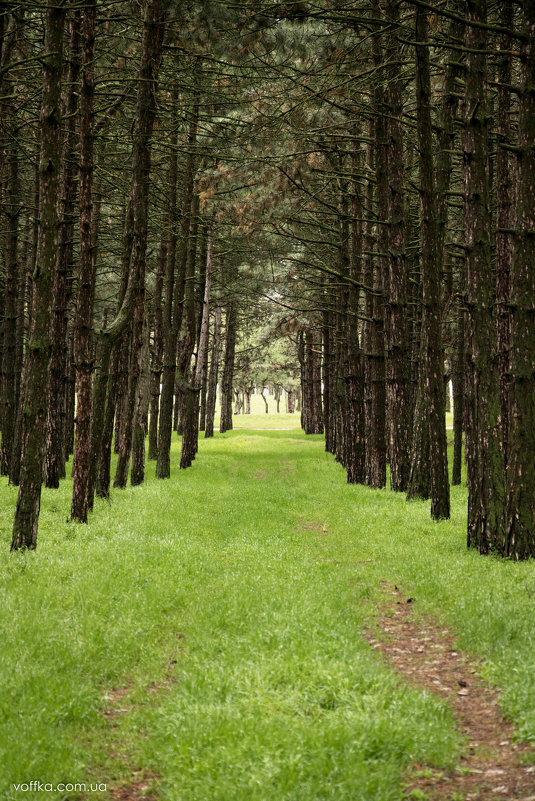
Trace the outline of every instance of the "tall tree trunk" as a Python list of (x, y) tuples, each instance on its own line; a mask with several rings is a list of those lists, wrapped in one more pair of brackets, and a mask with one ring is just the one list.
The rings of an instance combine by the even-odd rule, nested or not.
[[(386, 255), (388, 248), (388, 233), (386, 225), (388, 214), (388, 184), (386, 170), (386, 125), (384, 117), (384, 92), (380, 83), (374, 91), (374, 104), (378, 113), (375, 122), (374, 148), (368, 155), (368, 167), (370, 171), (375, 167), (377, 226), (377, 247), (379, 254), (374, 260), (370, 255), (367, 270), (367, 285), (374, 289), (367, 294), (367, 315), (370, 320), (366, 333), (366, 368), (365, 427), (367, 443), (366, 454), (366, 484), (374, 489), (383, 488), (386, 484), (386, 394), (385, 371), (385, 343), (384, 330), (385, 308)], [(366, 249), (369, 254), (373, 250), (372, 221), (367, 224)], [(379, 41), (374, 41), (374, 64), (380, 64)], [(368, 202), (371, 210), (371, 198), (373, 183), (369, 179)]]
[[(6, 215), (4, 248), (5, 264), (3, 299), (3, 325), (1, 329), (3, 342), (2, 371), (3, 384), (0, 417), (2, 436), (0, 451), (0, 472), (4, 475), (9, 475), (11, 482), (16, 462), (17, 482), (20, 463), (21, 414), (19, 405), (23, 359), (23, 342), (21, 336), (21, 326), (23, 322), (26, 297), (26, 262), (30, 252), (30, 225), (29, 220), (21, 254), (19, 246), (23, 193), (19, 146), (20, 128), (18, 104), (9, 104), (8, 98), (17, 92), (16, 83), (9, 69), (10, 63), (18, 58), (25, 10), (19, 7), (16, 13), (2, 15), (2, 39), (0, 45), (0, 115), (2, 121), (0, 128), (4, 135), (0, 147), (0, 216)], [(1, 197), (4, 187), (1, 181), (3, 170), (7, 167), (5, 198)]]
[(28, 346), (26, 370), (27, 375), (22, 436), (22, 455), (19, 489), (12, 536), (11, 550), (36, 549), (46, 439), (47, 395), (51, 346), (51, 337), (53, 284), (56, 261), (58, 221), (57, 207), (59, 191), (61, 144), (60, 108), (65, 5), (57, 1), (49, 4), (46, 17), (45, 54), (43, 58), (43, 84), (40, 122), (41, 140), (39, 190), (39, 229), (36, 265), (33, 277), (31, 326)]
[(109, 378), (109, 370), (111, 351), (99, 338), (97, 342), (96, 357), (96, 368), (93, 381), (92, 410), (91, 437), (91, 455), (89, 467), (87, 502), (89, 512), (93, 509), (95, 491), (100, 468), (103, 448), (102, 439), (106, 406), (106, 394)]
[(75, 447), (73, 461), (73, 492), (70, 518), (86, 524), (88, 508), (88, 481), (91, 435), (91, 386), (93, 364), (92, 335), (95, 282), (95, 256), (93, 248), (93, 185), (94, 105), (94, 52), (96, 13), (96, 0), (90, 0), (84, 9), (82, 28), (83, 39), (82, 54), (82, 72), (80, 142), (80, 259), (78, 275), (78, 290), (74, 328), (74, 361), (76, 372), (76, 420)]
[[(500, 387), (503, 447), (506, 466), (508, 453), (510, 357), (510, 289), (513, 248), (513, 179), (511, 161), (512, 155), (508, 149), (511, 131), (510, 118), (510, 92), (509, 87), (512, 81), (511, 48), (511, 38), (507, 33), (501, 33), (501, 49), (503, 53), (500, 59), (498, 70), (498, 124), (496, 162), (496, 308), (498, 364)], [(513, 29), (513, 4), (510, 0), (500, 3), (501, 23), (504, 28)]]
[(120, 359), (126, 350), (124, 340), (130, 337), (131, 319), (130, 310), (136, 278), (131, 272), (131, 215), (128, 215), (126, 228), (124, 234), (121, 273), (115, 320), (111, 325), (98, 332), (96, 354), (96, 372), (93, 385), (92, 418), (92, 451), (88, 491), (88, 508), (93, 509), (94, 492), (99, 497), (108, 499), (110, 491), (112, 443), (116, 410), (117, 388), (119, 372), (118, 365)]
[[(204, 291), (201, 315), (201, 321), (198, 340), (196, 361), (194, 377), (194, 388), (201, 392), (207, 371), (207, 359), (209, 340), (210, 312), (212, 277), (212, 257), (213, 245), (211, 233), (209, 231), (206, 244)], [(195, 448), (196, 452), (198, 448), (198, 441), (197, 439)]]
[(22, 259), (21, 268), (19, 272), (19, 283), (17, 301), (16, 354), (16, 358), (15, 411), (13, 438), (10, 460), (9, 483), (13, 485), (19, 485), (22, 439), (22, 419), (23, 401), (25, 389), (24, 374), (24, 347), (26, 312), (26, 305), (28, 294), (29, 274), (28, 263), (32, 255), (28, 240), (25, 240), (25, 252)]
[[(101, 349), (94, 399), (93, 435), (92, 440), (94, 444), (93, 458), (95, 459), (96, 478), (95, 491), (98, 497), (108, 499), (110, 494), (111, 472), (111, 456), (116, 404), (117, 367), (120, 351), (118, 347), (112, 348), (105, 342), (100, 341), (99, 345)], [(100, 434), (97, 424), (101, 422), (102, 427)], [(103, 385), (98, 386), (101, 380)]]
[(344, 374), (347, 406), (346, 433), (346, 466), (348, 483), (364, 483), (366, 455), (364, 424), (364, 364), (359, 342), (358, 319), (360, 304), (360, 285), (362, 281), (363, 243), (363, 235), (362, 222), (364, 211), (358, 183), (358, 174), (361, 168), (360, 154), (357, 150), (357, 145), (353, 142), (352, 149), (351, 217), (350, 238), (348, 307), (347, 328), (347, 349)]
[(115, 419), (113, 443), (113, 449), (115, 454), (119, 454), (124, 431), (125, 421), (124, 408), (127, 401), (131, 360), (132, 336), (132, 325), (130, 321), (120, 341), (116, 345), (119, 355), (117, 360), (115, 369), (116, 373), (114, 406), (115, 410)]
[[(20, 392), (17, 409), (9, 482), (17, 487), (20, 483), (20, 474), (22, 458), (24, 410), (24, 399), (26, 394), (28, 361), (25, 357), (26, 332), (31, 332), (31, 321), (33, 290), (33, 276), (37, 262), (37, 256), (39, 237), (39, 222), (38, 214), (33, 217), (31, 228), (31, 243), (28, 249), (25, 265), (24, 286), (20, 296), (18, 338), (19, 365), (21, 369)], [(39, 157), (40, 150), (37, 146), (35, 156), (34, 187), (33, 200), (35, 209), (39, 209), (39, 196), (40, 180)]]
[(303, 427), (306, 434), (323, 434), (323, 418), (321, 384), (321, 334), (314, 330), (310, 329), (305, 332), (304, 343), (303, 395)]
[[(121, 353), (120, 345), (133, 325), (133, 318), (138, 311), (136, 322), (139, 331), (139, 313), (140, 297), (144, 298), (145, 257), (146, 251), (148, 207), (148, 185), (150, 170), (150, 143), (154, 118), (154, 109), (157, 77), (160, 62), (167, 3), (160, 0), (151, 0), (146, 7), (143, 29), (140, 75), (136, 105), (136, 119), (134, 127), (134, 143), (132, 161), (132, 188), (126, 216), (121, 283), (117, 313), (112, 323), (98, 333), (98, 349), (103, 367), (101, 371), (103, 383), (107, 372), (106, 365), (110, 363), (107, 394), (100, 389), (94, 394), (100, 403), (106, 403), (105, 410), (95, 408), (93, 418), (92, 452), (97, 464), (96, 492), (99, 497), (109, 497), (110, 461), (117, 390), (117, 368)], [(97, 419), (102, 426), (100, 431), (95, 425)], [(141, 313), (141, 343), (143, 318)]]
[(63, 167), (58, 238), (58, 250), (54, 289), (53, 341), (50, 372), (45, 473), (45, 487), (58, 488), (60, 479), (65, 477), (65, 435), (68, 344), (67, 340), (69, 309), (71, 294), (73, 251), (74, 211), (76, 192), (76, 181), (74, 165), (76, 142), (76, 114), (78, 98), (77, 84), (80, 67), (80, 11), (73, 8), (69, 25), (70, 30), (69, 57), (63, 101), (63, 113), (66, 118), (64, 140)]
[[(169, 238), (168, 233), (162, 233), (156, 278), (153, 304), (154, 330), (153, 347), (151, 355), (150, 395), (148, 460), (156, 460), (158, 449), (158, 426), (160, 395), (160, 387), (162, 371), (163, 339), (162, 299), (163, 287), (163, 281), (169, 244)], [(176, 151), (173, 156), (176, 160)], [(173, 184), (176, 186), (176, 179)]]
[(141, 374), (141, 357), (143, 345), (143, 333), (145, 302), (145, 291), (144, 270), (143, 266), (143, 279), (138, 286), (132, 326), (131, 340), (130, 365), (128, 377), (127, 391), (121, 408), (122, 418), (121, 433), (115, 474), (113, 484), (114, 488), (124, 489), (127, 484), (133, 438), (133, 433), (138, 395), (138, 386)]
[[(416, 46), (417, 129), (420, 164), (421, 263), (423, 308), (421, 334), (421, 358), (418, 384), (417, 405), (418, 418), (414, 428), (411, 479), (416, 476), (419, 460), (426, 451), (430, 454), (430, 478), (431, 516), (435, 519), (448, 518), (450, 514), (449, 487), (444, 399), (444, 361), (441, 338), (441, 280), (442, 268), (439, 241), (439, 222), (436, 205), (431, 117), (431, 89), (428, 46), (427, 13), (418, 7), (416, 14), (416, 41), (424, 44)], [(409, 480), (408, 497), (418, 496), (420, 489), (416, 480)]]
[(463, 411), (464, 407), (465, 350), (465, 309), (458, 303), (457, 314), (456, 344), (453, 359), (452, 376), (453, 398), (453, 418), (454, 448), (452, 472), (452, 485), (460, 485), (462, 470), (462, 440), (464, 415)]
[(74, 347), (72, 326), (68, 322), (67, 333), (67, 353), (66, 376), (65, 399), (65, 419), (64, 444), (65, 460), (67, 461), (74, 451), (75, 408), (75, 372), (73, 360), (73, 347)]
[(321, 377), (321, 363), (322, 359), (321, 352), (321, 332), (315, 331), (313, 335), (311, 354), (312, 358), (312, 398), (313, 420), (313, 429), (312, 433), (322, 434), (324, 430), (322, 402)]
[(235, 354), (237, 315), (235, 301), (231, 300), (227, 307), (226, 316), (225, 349), (222, 379), (221, 384), (221, 403), (220, 432), (223, 433), (233, 428), (232, 412), (233, 382)]
[(398, 42), (399, 10), (396, 0), (386, 0), (386, 16), (390, 24), (385, 51), (387, 88), (385, 94), (388, 113), (387, 166), (388, 192), (388, 268), (387, 299), (385, 307), (386, 359), (386, 378), (388, 425), (388, 454), (390, 465), (390, 485), (392, 490), (403, 492), (407, 489), (410, 466), (410, 441), (411, 419), (410, 396), (410, 366), (407, 317), (408, 277), (405, 248), (404, 156), (402, 119), (403, 115), (401, 61)]
[[(330, 453), (335, 453), (335, 441), (336, 437), (335, 426), (334, 406), (335, 400), (334, 396), (335, 392), (333, 375), (335, 362), (332, 342), (333, 338), (332, 321), (332, 310), (324, 307), (323, 314), (323, 320), (322, 337), (323, 349), (322, 378), (324, 390), (323, 395), (324, 420), (325, 428), (325, 450)], [(303, 365), (301, 365), (301, 373), (303, 379)], [(302, 420), (302, 428), (305, 429), (304, 420)], [(303, 359), (304, 357), (304, 347), (303, 349)]]
[(533, 247), (533, 237), (535, 229), (535, 97), (533, 89), (535, 80), (535, 7), (526, 2), (523, 7), (525, 42), (522, 49), (522, 78), (519, 105), (518, 167), (517, 176), (515, 240), (511, 276), (511, 371), (509, 431), (509, 457), (507, 467), (507, 519), (504, 554), (517, 560), (535, 557), (535, 336), (534, 313), (535, 285), (535, 253)]
[(186, 387), (186, 401), (184, 411), (182, 444), (180, 465), (181, 469), (189, 467), (195, 457), (198, 447), (199, 397), (202, 383), (203, 367), (208, 344), (211, 282), (212, 247), (212, 236), (208, 234), (203, 302), (201, 317), (201, 324), (197, 349), (197, 359), (192, 384)]
[(222, 310), (218, 303), (215, 310), (210, 367), (207, 392), (206, 411), (205, 438), (212, 437), (214, 432), (214, 421), (216, 406), (219, 365), (221, 350), (221, 332)]
[[(163, 365), (165, 356), (164, 343), (171, 344), (165, 338), (171, 334), (173, 307), (173, 295), (175, 275), (177, 236), (176, 231), (178, 152), (178, 134), (179, 126), (175, 125), (171, 143), (167, 181), (167, 205), (166, 228), (161, 237), (160, 251), (156, 281), (154, 307), (154, 347), (152, 356), (150, 421), (149, 436), (149, 459), (158, 460), (158, 442), (160, 423), (160, 399)], [(179, 87), (175, 84), (172, 89), (170, 107), (175, 115), (178, 102)], [(162, 303), (162, 295), (165, 287), (165, 309)]]
[[(6, 199), (3, 204), (3, 211), (7, 218), (7, 225), (5, 249), (5, 276), (2, 373), (3, 377), (1, 420), (2, 436), (0, 458), (0, 471), (2, 475), (9, 475), (15, 427), (18, 376), (17, 371), (17, 327), (19, 279), (19, 223), (21, 207), (21, 190), (19, 168), (19, 156), (17, 147), (12, 147), (9, 156)], [(17, 139), (16, 119), (13, 119), (13, 138)]]
[(206, 415), (207, 403), (208, 381), (209, 350), (209, 349), (208, 344), (205, 350), (202, 370), (202, 374), (200, 396), (199, 425), (199, 431), (205, 432), (206, 426)]
[[(196, 341), (197, 328), (196, 319), (195, 284), (199, 230), (199, 197), (196, 192), (192, 198), (191, 211), (191, 228), (188, 243), (188, 250), (184, 290), (183, 313), (183, 332), (178, 344), (177, 368), (175, 390), (175, 412), (177, 416), (177, 423), (176, 428), (179, 435), (183, 435), (183, 425), (186, 409), (186, 389), (190, 382), (191, 376), (191, 363)], [(191, 403), (189, 409), (193, 408)]]
[[(504, 464), (500, 424), (501, 412), (496, 347), (494, 308), (495, 288), (491, 269), (491, 229), (488, 174), (488, 118), (486, 97), (487, 64), (484, 52), (488, 46), (486, 28), (467, 25), (466, 37), (467, 58), (465, 84), (463, 147), (467, 276), (467, 337), (469, 364), (468, 402), (467, 417), (470, 427), (467, 438), (468, 508), (467, 543), (484, 554), (495, 548), (501, 550), (500, 541), (504, 525)], [(486, 24), (486, 1), (467, 0), (467, 20)]]
[(149, 346), (150, 328), (147, 313), (144, 320), (143, 343), (140, 357), (141, 363), (141, 372), (138, 384), (138, 392), (133, 433), (131, 479), (131, 485), (136, 486), (143, 483), (145, 474), (145, 439), (147, 431), (147, 426), (150, 395), (150, 359)]
[[(164, 335), (162, 373), (162, 387), (160, 403), (158, 438), (158, 454), (156, 468), (156, 477), (162, 479), (170, 477), (170, 461), (171, 439), (173, 427), (173, 400), (175, 385), (178, 340), (182, 323), (184, 290), (187, 262), (194, 178), (196, 165), (195, 145), (197, 136), (199, 102), (197, 96), (194, 101), (190, 120), (188, 138), (188, 153), (185, 170), (179, 243), (177, 254), (176, 235), (172, 226), (165, 280)], [(172, 176), (170, 167), (170, 182)]]
[(133, 423), (140, 372), (140, 358), (143, 342), (143, 331), (149, 190), (149, 181), (151, 162), (151, 139), (156, 112), (156, 88), (162, 52), (164, 28), (168, 0), (148, 0), (145, 14), (133, 140), (132, 171), (132, 183), (130, 201), (133, 217), (131, 257), (131, 271), (136, 277), (133, 306), (133, 317), (131, 369), (125, 406), (125, 427), (122, 433), (119, 456), (113, 486), (121, 489), (126, 487), (131, 452)]
[[(337, 182), (340, 199), (338, 205), (339, 253), (339, 272), (343, 277), (336, 291), (334, 300), (335, 340), (336, 380), (334, 396), (335, 406), (335, 432), (334, 451), (335, 459), (346, 469), (348, 462), (348, 443), (347, 445), (350, 412), (347, 395), (347, 375), (350, 370), (348, 363), (352, 343), (349, 332), (349, 215), (348, 194), (346, 181), (339, 178)], [(341, 170), (344, 166), (341, 161), (336, 167)]]

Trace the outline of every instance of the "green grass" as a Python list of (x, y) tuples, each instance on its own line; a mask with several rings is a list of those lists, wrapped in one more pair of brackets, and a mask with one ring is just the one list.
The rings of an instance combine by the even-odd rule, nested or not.
[[(233, 425), (235, 429), (273, 429), (296, 428), (300, 428), (300, 412), (295, 412), (289, 415), (285, 411), (285, 399), (281, 399), (279, 407), (281, 412), (276, 413), (276, 402), (272, 395), (267, 396), (268, 408), (268, 414), (265, 410), (265, 405), (261, 395), (251, 395), (251, 415), (242, 414), (234, 416), (233, 421)], [(214, 422), (216, 431), (219, 426), (219, 407)]]
[[(0, 697), (0, 797), (9, 801), (33, 796), (11, 790), (11, 784), (35, 779), (54, 783), (128, 780), (136, 770), (157, 774), (159, 797), (173, 801), (391, 801), (401, 798), (402, 773), (413, 761), (440, 766), (451, 764), (458, 756), (459, 738), (446, 705), (426, 693), (408, 688), (389, 671), (361, 637), (381, 596), (381, 581), (396, 583), (416, 598), (415, 608), (457, 629), (461, 646), (484, 659), (484, 675), (502, 688), (504, 707), (515, 719), (523, 736), (535, 742), (535, 633), (533, 625), (535, 565), (485, 559), (465, 549), (465, 489), (454, 487), (452, 521), (431, 523), (427, 503), (407, 503), (400, 495), (347, 485), (344, 472), (323, 449), (322, 439), (294, 431), (233, 431), (202, 443), (192, 469), (177, 471), (178, 447), (174, 444), (172, 480), (157, 482), (151, 464), (145, 486), (114, 493), (111, 505), (99, 501), (88, 527), (65, 522), (70, 504), (70, 480), (57, 491), (44, 491), (38, 551), (28, 554), (8, 554), (15, 490), (1, 483), (2, 507)], [(129, 710), (109, 720), (102, 714), (110, 688), (130, 688), (117, 706)], [(46, 793), (34, 798), (75, 798), (72, 793)], [(158, 690), (169, 671), (171, 662), (174, 680)]]

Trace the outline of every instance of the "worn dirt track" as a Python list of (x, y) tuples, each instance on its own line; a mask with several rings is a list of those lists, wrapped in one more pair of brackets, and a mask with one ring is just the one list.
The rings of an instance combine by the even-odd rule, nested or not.
[(535, 766), (528, 764), (528, 758), (533, 764), (533, 749), (528, 745), (516, 742), (514, 726), (500, 712), (498, 693), (479, 678), (479, 664), (455, 648), (455, 638), (449, 629), (437, 625), (431, 620), (416, 620), (413, 612), (416, 600), (407, 597), (396, 587), (385, 588), (392, 594), (392, 600), (378, 621), (378, 633), (368, 633), (369, 643), (381, 653), (406, 680), (446, 698), (453, 710), (460, 729), (467, 739), (467, 747), (456, 769), (450, 771), (432, 769), (416, 764), (407, 779), (406, 792), (408, 797), (419, 789), (424, 794), (421, 798), (438, 801), (535, 801)]

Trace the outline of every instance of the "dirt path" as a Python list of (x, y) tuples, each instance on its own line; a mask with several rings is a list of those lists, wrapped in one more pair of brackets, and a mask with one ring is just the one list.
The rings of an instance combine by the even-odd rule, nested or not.
[(392, 602), (379, 621), (379, 635), (368, 635), (369, 643), (384, 655), (406, 679), (447, 699), (453, 709), (460, 728), (467, 738), (467, 747), (459, 765), (454, 771), (434, 770), (417, 764), (407, 781), (406, 792), (409, 797), (417, 798), (416, 790), (426, 794), (420, 797), (430, 801), (499, 801), (535, 801), (535, 767), (526, 764), (525, 755), (534, 751), (527, 745), (515, 743), (514, 728), (503, 716), (500, 710), (497, 693), (480, 680), (478, 663), (456, 649), (454, 635), (447, 629), (436, 626), (432, 621), (415, 621), (413, 613), (414, 599), (405, 597), (397, 588), (390, 588), (393, 596)]

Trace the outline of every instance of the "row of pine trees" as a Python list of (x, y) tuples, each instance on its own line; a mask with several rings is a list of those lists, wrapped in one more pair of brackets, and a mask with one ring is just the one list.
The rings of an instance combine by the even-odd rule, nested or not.
[(145, 437), (158, 479), (170, 477), (172, 430), (182, 433), (181, 468), (193, 463), (200, 429), (213, 435), (217, 387), (221, 387), (221, 431), (231, 429), (234, 373), (241, 332), (268, 305), (274, 309), (271, 331), (292, 341), (301, 373), (302, 425), (307, 433), (325, 433), (326, 447), (347, 470), (348, 481), (380, 489), (386, 485), (410, 498), (430, 498), (433, 519), (450, 517), (445, 401), (450, 380), (454, 390), (453, 483), (460, 484), (464, 454), (468, 489), (468, 546), (520, 560), (535, 555), (535, 375), (535, 250), (535, 95), (535, 12), (530, 3), (502, 3), (488, 12), (485, 2), (422, 3), (418, 0), (339, 3), (174, 3), (169, 0), (87, 0), (82, 4), (58, 0), (45, 4), (4, 3), (0, 20), (0, 176), (2, 283), (1, 470), (19, 489), (11, 548), (36, 548), (41, 486), (58, 487), (72, 452), (72, 518), (86, 523), (95, 495), (109, 496), (112, 448), (117, 452), (115, 488), (145, 480)]

